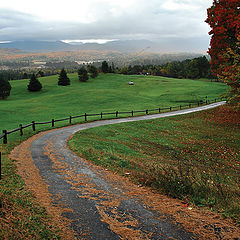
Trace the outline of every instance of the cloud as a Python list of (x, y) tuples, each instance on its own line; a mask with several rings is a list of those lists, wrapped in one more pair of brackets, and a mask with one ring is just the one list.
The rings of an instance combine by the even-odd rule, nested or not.
[(38, 23), (38, 22), (34, 16), (16, 11), (7, 9), (0, 9), (0, 41), (17, 40), (27, 38), (32, 38), (37, 31), (43, 27), (42, 24)]
[[(4, 3), (0, 9), (0, 41), (11, 40), (36, 39), (39, 40), (57, 40), (68, 39), (72, 40), (83, 39), (147, 39), (151, 40), (195, 38), (203, 39), (201, 38), (209, 39), (208, 34), (209, 29), (207, 25), (204, 21), (206, 17), (206, 10), (209, 6), (209, 0), (143, 0), (129, 0), (125, 1), (113, 0), (90, 0), (86, 1), (68, 0), (69, 3), (44, 0), (38, 2), (27, 0), (18, 1), (14, 0), (9, 0)], [(15, 6), (12, 10), (9, 6)]]

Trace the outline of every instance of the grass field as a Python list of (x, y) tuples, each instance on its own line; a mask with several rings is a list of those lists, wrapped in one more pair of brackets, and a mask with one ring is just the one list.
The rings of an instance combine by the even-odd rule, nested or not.
[(159, 190), (173, 197), (176, 197), (195, 204), (208, 207), (217, 210), (226, 216), (230, 216), (240, 222), (240, 183), (239, 179), (240, 167), (240, 115), (227, 107), (220, 107), (220, 108), (197, 113), (161, 119), (119, 124), (94, 128), (82, 131), (69, 140), (69, 144), (72, 150), (82, 157), (104, 167), (129, 177), (138, 184), (147, 185)]
[[(42, 92), (28, 92), (27, 87), (29, 80), (23, 80), (11, 81), (12, 88), (11, 95), (8, 99), (0, 102), (0, 130), (5, 129), (9, 130), (17, 127), (21, 124), (27, 124), (33, 121), (48, 121), (52, 119), (56, 119), (84, 113), (99, 113), (102, 111), (123, 110), (143, 110), (147, 108), (153, 108), (184, 104), (204, 99), (207, 95), (209, 99), (213, 99), (226, 92), (227, 87), (225, 84), (200, 80), (176, 79), (148, 76), (129, 76), (113, 74), (101, 74), (97, 79), (90, 79), (85, 83), (79, 82), (77, 74), (70, 74), (71, 85), (66, 87), (56, 85), (58, 76), (54, 76), (39, 78), (43, 86)], [(134, 80), (135, 86), (127, 85), (130, 80)]]
[[(205, 80), (184, 80), (147, 76), (126, 76), (109, 74), (101, 75), (95, 79), (91, 79), (86, 83), (82, 83), (78, 81), (77, 73), (69, 75), (72, 85), (67, 87), (57, 86), (57, 76), (44, 77), (39, 79), (43, 85), (43, 89), (41, 92), (31, 93), (27, 91), (27, 87), (29, 80), (23, 80), (11, 81), (12, 88), (11, 95), (7, 100), (0, 100), (0, 130), (6, 129), (9, 130), (17, 127), (21, 124), (27, 124), (33, 121), (48, 121), (52, 119), (67, 117), (70, 115), (78, 115), (86, 112), (91, 113), (116, 110), (142, 110), (142, 109), (184, 104), (204, 99), (206, 95), (210, 100), (218, 97), (226, 91), (227, 86), (221, 83), (212, 83)], [(0, 143), (0, 150), (2, 153), (2, 178), (0, 182), (0, 239), (59, 239), (63, 233), (59, 227), (53, 225), (51, 217), (47, 214), (45, 209), (40, 206), (35, 198), (28, 191), (22, 179), (16, 172), (16, 167), (13, 161), (7, 157), (11, 149), (22, 141), (34, 134), (31, 130), (27, 131), (24, 130), (24, 134), (21, 138), (18, 133), (9, 135), (9, 142), (7, 146)], [(131, 80), (134, 80), (135, 86), (129, 86), (127, 82)], [(36, 130), (46, 129), (50, 126), (44, 126), (42, 127), (38, 126)], [(110, 153), (115, 154), (112, 144), (109, 148)], [(120, 165), (124, 169), (127, 162), (123, 161)]]

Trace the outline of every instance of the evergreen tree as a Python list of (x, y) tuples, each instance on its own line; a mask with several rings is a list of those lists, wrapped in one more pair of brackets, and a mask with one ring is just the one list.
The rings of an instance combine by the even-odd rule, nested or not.
[(63, 67), (59, 75), (58, 81), (58, 85), (65, 86), (70, 85), (70, 79), (68, 77), (66, 72), (64, 68)]
[(3, 99), (7, 98), (10, 94), (11, 88), (11, 86), (9, 82), (4, 80), (0, 79), (0, 97)]
[(83, 67), (79, 69), (78, 72), (78, 76), (80, 81), (85, 82), (88, 80), (88, 74), (87, 70)]
[(105, 60), (104, 62), (103, 60), (101, 69), (103, 73), (108, 73), (109, 71), (109, 67), (107, 62)]
[(96, 78), (98, 75), (98, 71), (96, 67), (92, 65), (88, 66), (88, 72), (91, 74), (91, 78)]
[(35, 74), (34, 73), (31, 77), (28, 87), (28, 90), (30, 91), (37, 92), (35, 91), (40, 91), (42, 88), (42, 86), (38, 79), (37, 79)]

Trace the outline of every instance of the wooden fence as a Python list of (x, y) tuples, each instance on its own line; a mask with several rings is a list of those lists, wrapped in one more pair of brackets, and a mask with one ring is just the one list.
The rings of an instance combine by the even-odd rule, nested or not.
[(87, 118), (91, 116), (100, 116), (100, 119), (103, 119), (103, 116), (108, 115), (112, 115), (116, 117), (117, 118), (122, 114), (130, 114), (131, 117), (133, 117), (135, 113), (142, 113), (147, 115), (151, 112), (160, 113), (161, 111), (165, 111), (180, 110), (184, 108), (190, 108), (196, 106), (200, 106), (204, 104), (208, 104), (213, 103), (218, 101), (216, 100), (223, 100), (221, 99), (213, 99), (215, 100), (211, 100), (199, 101), (194, 103), (190, 103), (185, 105), (181, 105), (168, 107), (161, 108), (151, 109), (133, 111), (117, 111), (105, 113), (103, 112), (95, 114), (88, 114), (86, 113), (81, 115), (75, 116), (70, 116), (66, 118), (60, 119), (53, 119), (49, 121), (43, 122), (37, 122), (33, 121), (30, 123), (24, 126), (21, 123), (18, 128), (9, 131), (5, 130), (2, 130), (2, 135), (0, 135), (0, 139), (3, 139), (3, 144), (7, 144), (8, 140), (8, 135), (13, 133), (19, 131), (21, 137), (23, 134), (23, 129), (31, 127), (32, 131), (36, 131), (36, 126), (39, 125), (50, 124), (52, 128), (53, 127), (54, 127), (56, 122), (68, 121), (70, 125), (71, 123), (72, 125), (72, 120), (78, 118), (84, 118), (85, 121), (87, 121)]

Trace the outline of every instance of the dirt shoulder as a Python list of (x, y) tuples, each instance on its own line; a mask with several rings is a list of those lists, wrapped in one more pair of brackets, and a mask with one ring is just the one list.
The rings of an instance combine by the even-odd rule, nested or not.
[[(14, 148), (9, 156), (11, 159), (16, 160), (17, 173), (22, 177), (27, 187), (32, 193), (34, 197), (38, 200), (41, 205), (45, 207), (47, 211), (53, 218), (54, 223), (58, 226), (61, 231), (60, 235), (62, 239), (70, 240), (75, 239), (74, 231), (70, 228), (70, 221), (62, 216), (63, 211), (64, 212), (69, 210), (64, 208), (53, 203), (52, 197), (48, 190), (48, 185), (44, 182), (39, 173), (39, 171), (36, 167), (32, 158), (30, 149), (32, 142), (46, 133), (42, 132), (33, 136)], [(54, 131), (53, 129), (49, 131)]]

